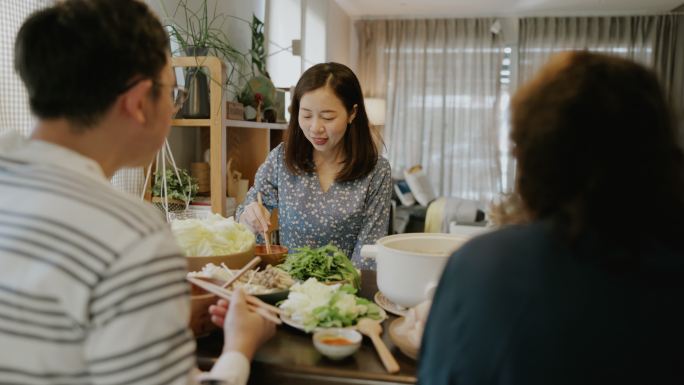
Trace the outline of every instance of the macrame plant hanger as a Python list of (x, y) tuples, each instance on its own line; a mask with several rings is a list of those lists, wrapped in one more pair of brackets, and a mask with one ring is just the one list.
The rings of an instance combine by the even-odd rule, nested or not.
[(168, 198), (168, 189), (166, 177), (167, 161), (172, 168), (176, 177), (178, 180), (184, 195), (185, 210), (188, 210), (190, 201), (188, 190), (185, 185), (186, 183), (190, 183), (190, 181), (183, 181), (178, 170), (177, 166), (169, 145), (168, 139), (165, 139), (164, 144), (156, 155), (155, 161), (151, 162), (147, 169), (145, 178), (143, 191), (141, 199), (144, 199), (146, 188), (147, 187), (151, 177), (153, 163), (155, 167), (155, 175), (160, 175), (159, 173), (161, 170), (161, 181), (162, 185), (160, 190), (161, 206), (168, 223), (171, 221)]

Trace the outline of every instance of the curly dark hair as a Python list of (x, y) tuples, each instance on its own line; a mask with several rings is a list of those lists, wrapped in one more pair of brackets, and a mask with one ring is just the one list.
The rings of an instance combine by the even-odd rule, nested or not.
[(517, 190), (531, 219), (550, 219), (566, 236), (575, 237), (588, 231), (608, 238), (637, 241), (645, 236), (678, 241), (684, 236), (684, 156), (678, 144), (674, 120), (661, 87), (654, 73), (637, 63), (617, 57), (585, 52), (569, 52), (555, 56), (533, 80), (518, 91), (512, 102), (512, 139), (517, 160)]
[[(93, 125), (115, 101), (116, 97), (137, 79), (148, 78), (157, 80), (168, 59), (169, 51), (168, 36), (158, 19), (143, 2), (132, 0), (67, 0), (37, 11), (27, 18), (18, 33), (15, 45), (15, 69), (23, 81), (28, 91), (30, 106), (34, 114), (42, 119), (65, 118), (81, 130)], [(158, 91), (153, 87), (153, 97), (158, 97)]]
[(337, 63), (331, 62), (314, 65), (303, 73), (294, 90), (291, 107), (291, 115), (285, 139), (285, 164), (292, 173), (313, 172), (313, 147), (303, 134), (299, 126), (299, 104), (302, 97), (305, 93), (324, 87), (329, 87), (340, 100), (348, 113), (352, 112), (354, 105), (357, 106), (356, 115), (352, 122), (347, 128), (343, 138), (343, 151), (345, 156), (343, 168), (334, 179), (338, 182), (354, 180), (366, 176), (372, 171), (378, 160), (378, 149), (372, 135), (364, 103), (363, 95), (359, 81), (351, 69), (344, 65)]

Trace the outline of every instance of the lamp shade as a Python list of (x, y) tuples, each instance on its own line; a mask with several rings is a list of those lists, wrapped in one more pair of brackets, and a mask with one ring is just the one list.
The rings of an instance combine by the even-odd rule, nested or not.
[(365, 98), (364, 102), (369, 121), (371, 125), (384, 125), (385, 123), (386, 100), (378, 98)]

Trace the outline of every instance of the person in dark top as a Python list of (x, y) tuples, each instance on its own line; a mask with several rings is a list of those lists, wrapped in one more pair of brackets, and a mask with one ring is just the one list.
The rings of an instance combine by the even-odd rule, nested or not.
[(419, 360), (419, 383), (424, 385), (443, 384), (684, 384), (684, 171), (682, 150), (678, 146), (674, 122), (655, 74), (643, 67), (625, 59), (586, 52), (557, 54), (530, 83), (521, 88), (512, 101), (512, 139), (517, 168), (515, 197), (522, 208), (514, 217), (523, 220), (472, 240), (451, 256), (437, 289), (425, 330)]

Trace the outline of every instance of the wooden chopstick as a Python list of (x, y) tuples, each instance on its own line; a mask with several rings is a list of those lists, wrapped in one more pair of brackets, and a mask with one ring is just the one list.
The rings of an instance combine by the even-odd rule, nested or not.
[[(246, 300), (250, 309), (258, 313), (264, 317), (277, 324), (281, 324), (282, 322), (279, 318), (275, 317), (271, 312), (281, 314), (282, 310), (274, 306), (267, 304), (255, 297), (250, 295), (246, 295)], [(215, 284), (193, 277), (185, 277), (188, 281), (203, 289), (220, 297), (230, 302), (232, 296), (231, 292)]]
[[(264, 231), (263, 234), (264, 239), (267, 253), (270, 254), (272, 253), (270, 245), (270, 240), (268, 236), (268, 231)], [(264, 205), (263, 207), (261, 192), (257, 192), (257, 198), (259, 206), (262, 211), (264, 210)]]
[(249, 270), (251, 269), (261, 262), (261, 258), (258, 256), (256, 256), (241, 269), (230, 279), (220, 286), (223, 288), (227, 288), (235, 282), (243, 275)]
[[(194, 277), (185, 277), (188, 281), (204, 289), (225, 299), (230, 300), (232, 292), (217, 285), (211, 282), (207, 281)], [(266, 303), (252, 295), (246, 295), (247, 302), (254, 305), (279, 314), (282, 314), (284, 311), (279, 308), (274, 306)]]
[[(277, 324), (283, 323), (280, 319), (272, 314), (273, 309), (278, 309), (277, 313), (281, 313), (282, 310), (264, 303), (257, 298), (250, 295), (245, 295), (249, 309), (260, 314), (265, 318)], [(230, 302), (232, 293), (210, 282), (204, 281), (200, 279), (192, 277), (187, 277), (187, 280), (196, 285)]]

